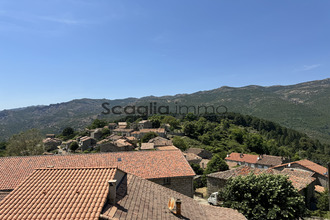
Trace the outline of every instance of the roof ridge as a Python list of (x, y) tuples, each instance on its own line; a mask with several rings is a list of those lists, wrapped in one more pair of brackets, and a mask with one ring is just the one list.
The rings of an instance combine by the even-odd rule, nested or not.
[[(1, 160), (8, 158), (20, 158), (25, 157), (23, 158), (32, 157), (47, 157), (45, 156), (52, 157), (58, 156), (60, 157), (75, 156), (98, 155), (115, 154), (136, 153), (143, 153), (156, 152), (160, 153), (165, 151), (120, 151), (118, 152), (103, 152), (91, 153), (87, 154), (83, 153), (65, 154), (65, 155), (60, 154), (44, 155), (38, 155), (20, 156), (12, 156), (0, 157), (0, 161)], [(178, 148), (177, 150), (179, 150)]]
[(94, 167), (55, 167), (39, 168), (34, 169), (37, 170), (74, 170), (91, 169), (118, 169), (118, 166), (110, 166), (112, 167), (106, 166), (102, 167), (98, 167), (92, 166)]

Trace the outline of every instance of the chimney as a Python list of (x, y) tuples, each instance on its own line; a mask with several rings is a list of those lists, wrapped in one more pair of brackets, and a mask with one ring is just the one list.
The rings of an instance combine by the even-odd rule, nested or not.
[(108, 180), (109, 188), (108, 194), (107, 198), (109, 202), (109, 204), (114, 205), (115, 205), (116, 201), (116, 186), (117, 180), (110, 180), (109, 182)]
[(182, 200), (178, 199), (176, 201), (176, 215), (181, 216), (181, 201)]

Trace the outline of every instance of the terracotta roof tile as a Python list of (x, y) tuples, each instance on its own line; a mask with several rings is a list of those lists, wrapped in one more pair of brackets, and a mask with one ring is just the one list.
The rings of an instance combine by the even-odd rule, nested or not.
[(162, 137), (158, 136), (154, 138), (153, 138), (148, 141), (148, 143), (154, 143), (156, 147), (159, 146), (168, 146), (173, 145), (172, 141)]
[(194, 172), (184, 157), (180, 150), (174, 150), (170, 151), (138, 151), (105, 153), (89, 154), (50, 155), (13, 157), (0, 157), (0, 190), (9, 189), (13, 189), (33, 172), (34, 169), (52, 167), (56, 168), (61, 167), (94, 167), (115, 166), (124, 171), (147, 179), (167, 177), (194, 176)]
[(154, 144), (155, 143), (142, 143), (141, 146), (141, 150), (148, 150), (155, 149)]
[(277, 156), (265, 155), (258, 155), (246, 154), (236, 153), (232, 153), (227, 157), (224, 159), (230, 161), (245, 162), (253, 164), (258, 164), (270, 166), (274, 166), (282, 164), (282, 157)]
[(325, 188), (319, 185), (315, 185), (315, 191), (321, 193), (323, 193), (325, 190)]
[(245, 154), (237, 153), (232, 153), (227, 157), (224, 159), (226, 160), (242, 162), (252, 163), (253, 164), (257, 162), (258, 155)]
[(328, 172), (327, 168), (313, 162), (309, 160), (305, 159), (305, 160), (296, 161), (280, 165), (276, 166), (273, 167), (275, 168), (284, 167), (288, 167), (289, 164), (298, 164), (306, 168), (311, 171), (315, 172), (324, 176), (327, 176), (327, 172)]
[(143, 129), (139, 130), (141, 134), (142, 133), (154, 132), (157, 133), (165, 133), (165, 129), (163, 128), (153, 128), (149, 129)]
[[(102, 212), (102, 219), (134, 219), (138, 220), (159, 219), (192, 219), (190, 220), (199, 219), (223, 219), (234, 220), (247, 219), (236, 210), (226, 208), (216, 207), (208, 205), (201, 205), (193, 199), (189, 197), (155, 183), (130, 174), (128, 174), (126, 178), (119, 187), (117, 191), (117, 202), (115, 206), (107, 205), (105, 206)], [(180, 199), (182, 203), (181, 205), (182, 217), (179, 217), (173, 214), (168, 208), (168, 202), (170, 198)]]
[(171, 146), (162, 146), (156, 147), (156, 149), (161, 151), (164, 150), (178, 150), (178, 148), (173, 145), (169, 145)]
[(108, 190), (108, 181), (114, 178), (117, 168), (97, 168), (66, 168), (44, 169), (37, 169), (13, 191), (4, 199), (0, 203), (0, 219), (88, 219), (99, 219), (102, 208), (106, 201)]

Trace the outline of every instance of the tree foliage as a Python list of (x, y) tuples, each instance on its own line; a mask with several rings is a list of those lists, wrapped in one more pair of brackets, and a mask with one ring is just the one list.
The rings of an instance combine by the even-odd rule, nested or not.
[(10, 156), (20, 156), (37, 155), (41, 155), (44, 151), (43, 143), (42, 141), (42, 137), (40, 133), (37, 129), (32, 129), (21, 133), (14, 135), (9, 139), (7, 147), (7, 154)]
[(158, 134), (154, 132), (149, 132), (145, 134), (141, 139), (142, 143), (146, 143), (151, 139), (158, 136)]
[(324, 192), (320, 193), (317, 197), (317, 208), (318, 208), (320, 212), (324, 212), (329, 211), (329, 201), (328, 192), (329, 192), (327, 188)]
[(187, 149), (187, 146), (185, 142), (181, 137), (177, 136), (175, 136), (172, 140), (174, 146), (175, 146), (181, 150), (184, 151)]
[(66, 137), (70, 136), (74, 134), (74, 129), (70, 127), (65, 127), (67, 128), (64, 128), (62, 132), (62, 136)]
[(244, 214), (247, 219), (255, 220), (264, 219), (298, 219), (305, 215), (305, 210), (304, 197), (298, 193), (286, 176), (281, 175), (263, 174), (258, 175), (250, 174), (247, 176), (239, 176), (228, 181), (224, 189), (219, 192), (221, 198), (224, 202), (222, 206), (235, 209)]
[(216, 172), (228, 170), (229, 168), (227, 164), (221, 157), (219, 154), (214, 154), (216, 155), (213, 155), (212, 159), (208, 162), (207, 167), (204, 173), (204, 174), (208, 174)]
[(105, 120), (95, 119), (89, 127), (91, 129), (102, 128), (107, 125), (107, 121)]
[(203, 169), (199, 166), (201, 165), (193, 163), (191, 164), (190, 164), (192, 168), (196, 174), (197, 175), (202, 175), (203, 173)]
[(71, 143), (69, 147), (71, 151), (75, 152), (79, 147), (78, 143), (75, 141)]

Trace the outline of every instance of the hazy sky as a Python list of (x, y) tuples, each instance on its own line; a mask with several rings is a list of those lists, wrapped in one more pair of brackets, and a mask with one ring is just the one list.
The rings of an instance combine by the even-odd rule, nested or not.
[(79, 98), (107, 98), (112, 99), (132, 97), (171, 95), (179, 93), (189, 93), (217, 88), (225, 85), (234, 87), (254, 84), (266, 86), (277, 84), (285, 85), (330, 77), (330, 1), (324, 0), (269, 0), (265, 1), (239, 0), (168, 0), (164, 1), (122, 0), (62, 0), (0, 0), (0, 74), (1, 78), (0, 97), (0, 110), (32, 105), (56, 103)]

